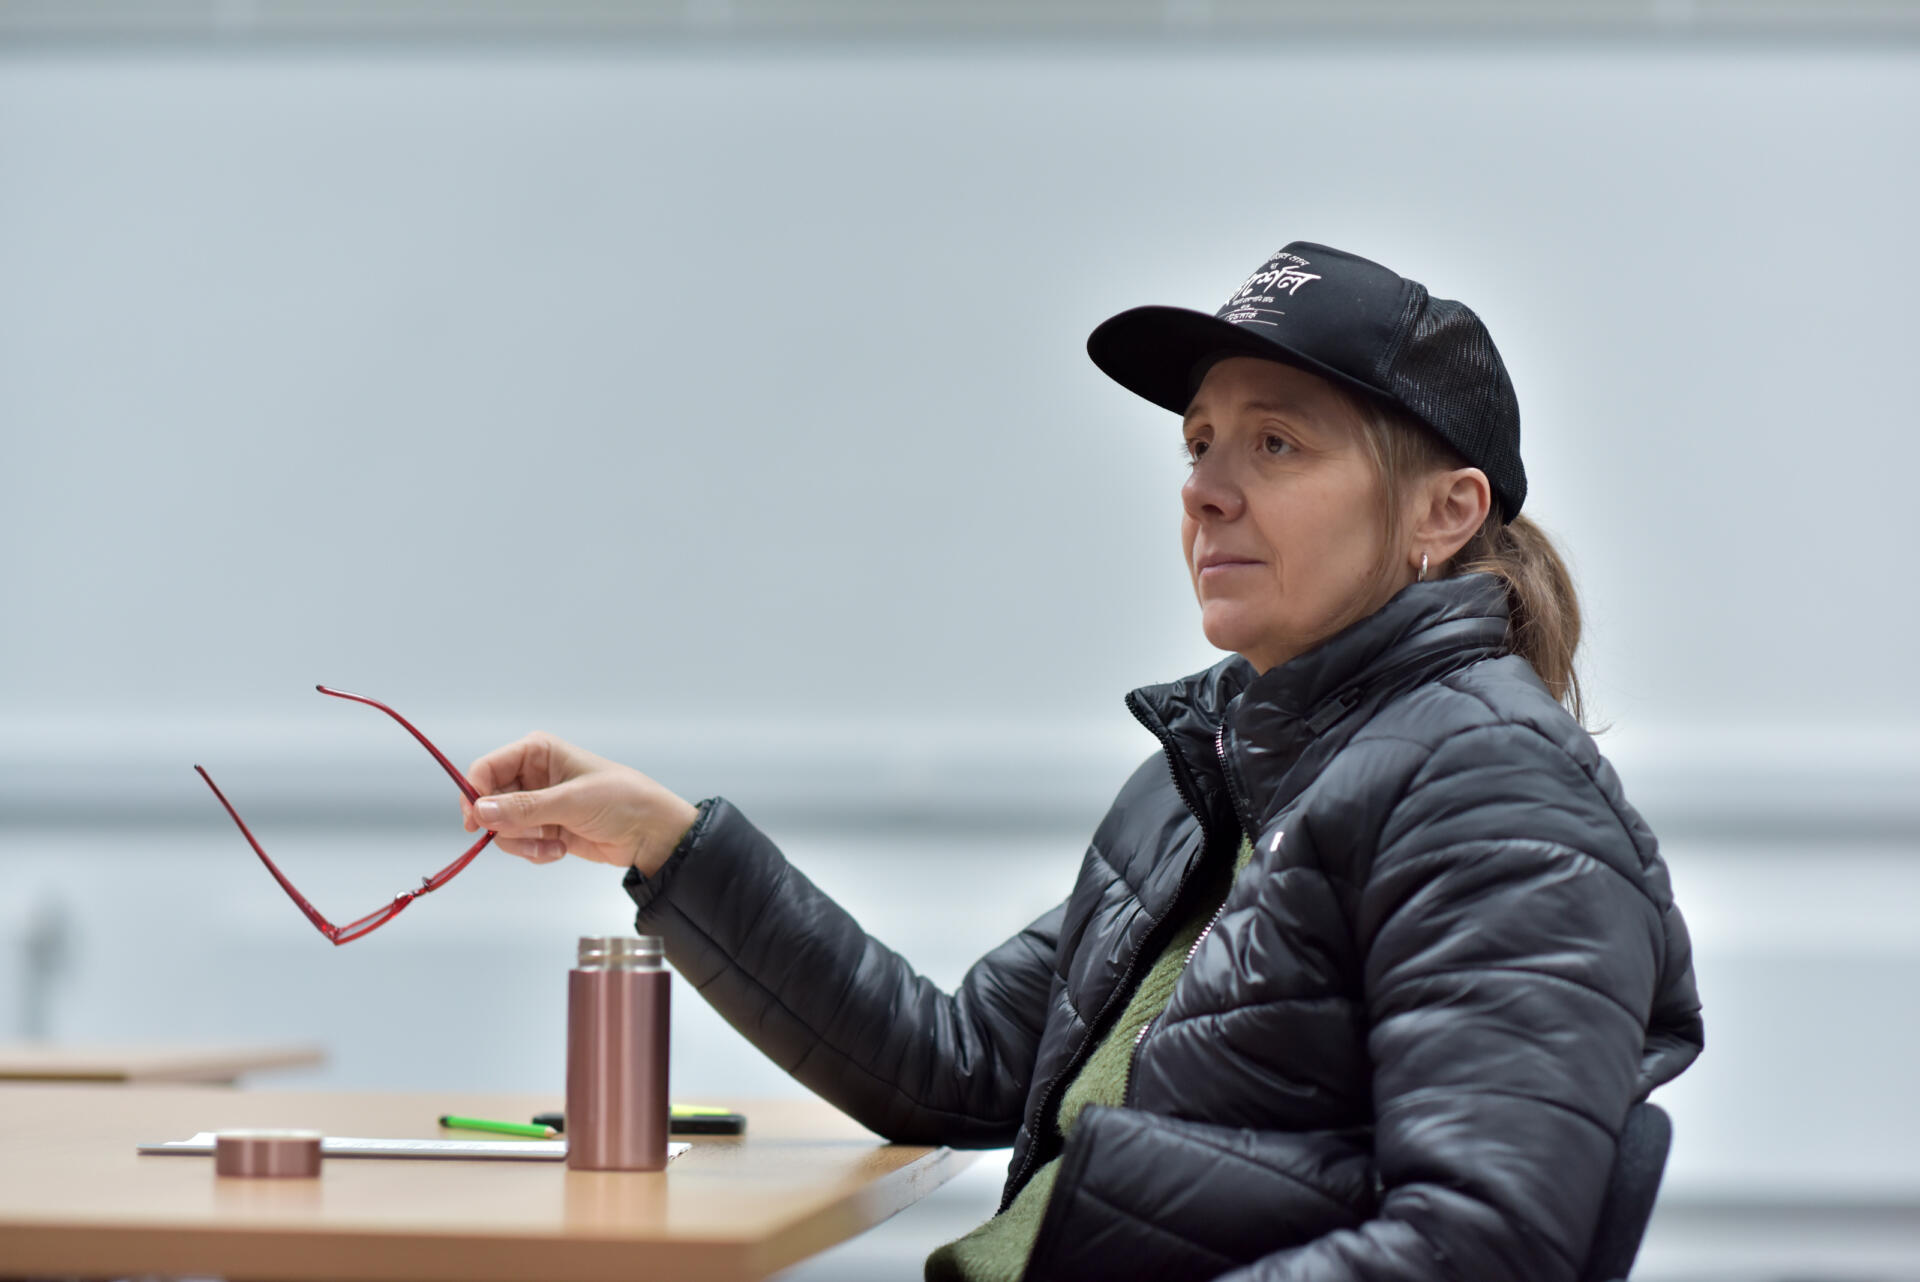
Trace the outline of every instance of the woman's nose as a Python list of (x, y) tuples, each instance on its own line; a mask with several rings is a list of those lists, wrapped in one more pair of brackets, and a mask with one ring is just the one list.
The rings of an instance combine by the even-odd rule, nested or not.
[(1205, 517), (1229, 520), (1235, 519), (1243, 506), (1243, 496), (1222, 462), (1213, 460), (1210, 451), (1196, 460), (1181, 490), (1184, 512), (1192, 519), (1199, 520)]

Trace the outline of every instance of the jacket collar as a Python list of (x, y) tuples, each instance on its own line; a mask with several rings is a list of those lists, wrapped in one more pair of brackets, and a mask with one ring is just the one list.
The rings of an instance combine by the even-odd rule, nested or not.
[[(1365, 719), (1341, 726), (1362, 703), (1373, 707), (1399, 691), (1504, 650), (1508, 619), (1505, 586), (1491, 574), (1472, 574), (1408, 586), (1375, 612), (1307, 652), (1260, 675), (1239, 655), (1179, 681), (1141, 688), (1128, 695), (1128, 708), (1163, 742), (1178, 789), (1212, 840), (1232, 832), (1258, 832), (1287, 772), (1311, 744), (1325, 736), (1343, 743)], [(1249, 813), (1248, 798), (1259, 798), (1260, 816)], [(1299, 791), (1285, 788), (1280, 804)]]

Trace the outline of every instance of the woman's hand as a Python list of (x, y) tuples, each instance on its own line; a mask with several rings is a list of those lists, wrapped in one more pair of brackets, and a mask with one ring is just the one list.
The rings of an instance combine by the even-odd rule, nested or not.
[(545, 733), (536, 732), (476, 760), (466, 774), (482, 800), (462, 804), (467, 831), (493, 830), (498, 848), (536, 863), (554, 862), (569, 853), (618, 867), (635, 867), (648, 876), (658, 871), (698, 815), (695, 807), (642, 773), (585, 751)]

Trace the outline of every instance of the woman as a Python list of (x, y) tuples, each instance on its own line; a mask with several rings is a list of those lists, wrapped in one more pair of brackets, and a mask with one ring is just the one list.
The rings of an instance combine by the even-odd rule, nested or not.
[(928, 1260), (929, 1278), (1564, 1279), (1581, 1271), (1626, 1110), (1698, 1055), (1702, 1033), (1687, 940), (1655, 842), (1577, 719), (1578, 606), (1561, 560), (1526, 517), (1516, 401), (1497, 353), (1476, 315), (1365, 259), (1299, 241), (1270, 258), (1216, 314), (1143, 307), (1107, 320), (1088, 341), (1095, 363), (1122, 384), (1184, 417), (1183, 541), (1207, 639), (1234, 656), (1185, 680), (1133, 691), (1128, 706), (1165, 747), (1129, 778), (1095, 834), (1070, 898), (976, 963), (953, 995), (938, 991), (810, 884), (724, 799), (689, 805), (644, 776), (538, 734), (485, 756), (470, 773), (483, 798), (467, 822), (497, 829), (503, 849), (540, 862), (571, 852), (624, 867), (642, 932), (664, 935), (672, 963), (741, 1031), (804, 1083), (879, 1133), (906, 1142), (1015, 1147), (1000, 1214)]

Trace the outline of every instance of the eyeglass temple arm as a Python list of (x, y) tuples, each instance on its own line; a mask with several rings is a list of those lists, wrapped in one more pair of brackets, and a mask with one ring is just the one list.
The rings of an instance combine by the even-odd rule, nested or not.
[(487, 830), (462, 856), (430, 878), (423, 879), (421, 887), (409, 893), (409, 898), (430, 892), (439, 888), (465, 868), (494, 838), (496, 834)]
[(327, 920), (286, 878), (261, 846), (247, 825), (204, 768), (197, 764), (193, 767), (202, 777), (242, 832), (249, 844), (277, 882), (308, 918), (313, 925), (329, 938), (337, 942), (342, 931)]
[[(219, 800), (274, 879), (322, 934), (337, 945), (353, 941), (395, 917), (417, 896), (439, 888), (470, 863), (493, 840), (495, 833), (487, 830), (461, 857), (432, 877), (424, 879), (420, 888), (397, 895), (393, 901), (372, 913), (338, 928), (332, 924), (296, 889), (267, 854), (238, 813), (202, 766), (194, 767)], [(387, 705), (368, 697), (316, 684), (316, 689), (325, 695), (362, 703), (381, 710), (408, 731), (435, 759), (471, 804), (480, 798), (477, 791), (466, 778), (416, 727)]]
[(361, 703), (383, 711), (409, 732), (435, 759), (455, 783), (469, 803), (477, 802), (480, 796), (462, 772), (455, 767), (422, 733), (401, 715), (385, 704), (371, 698), (317, 684), (316, 690), (329, 696)]

